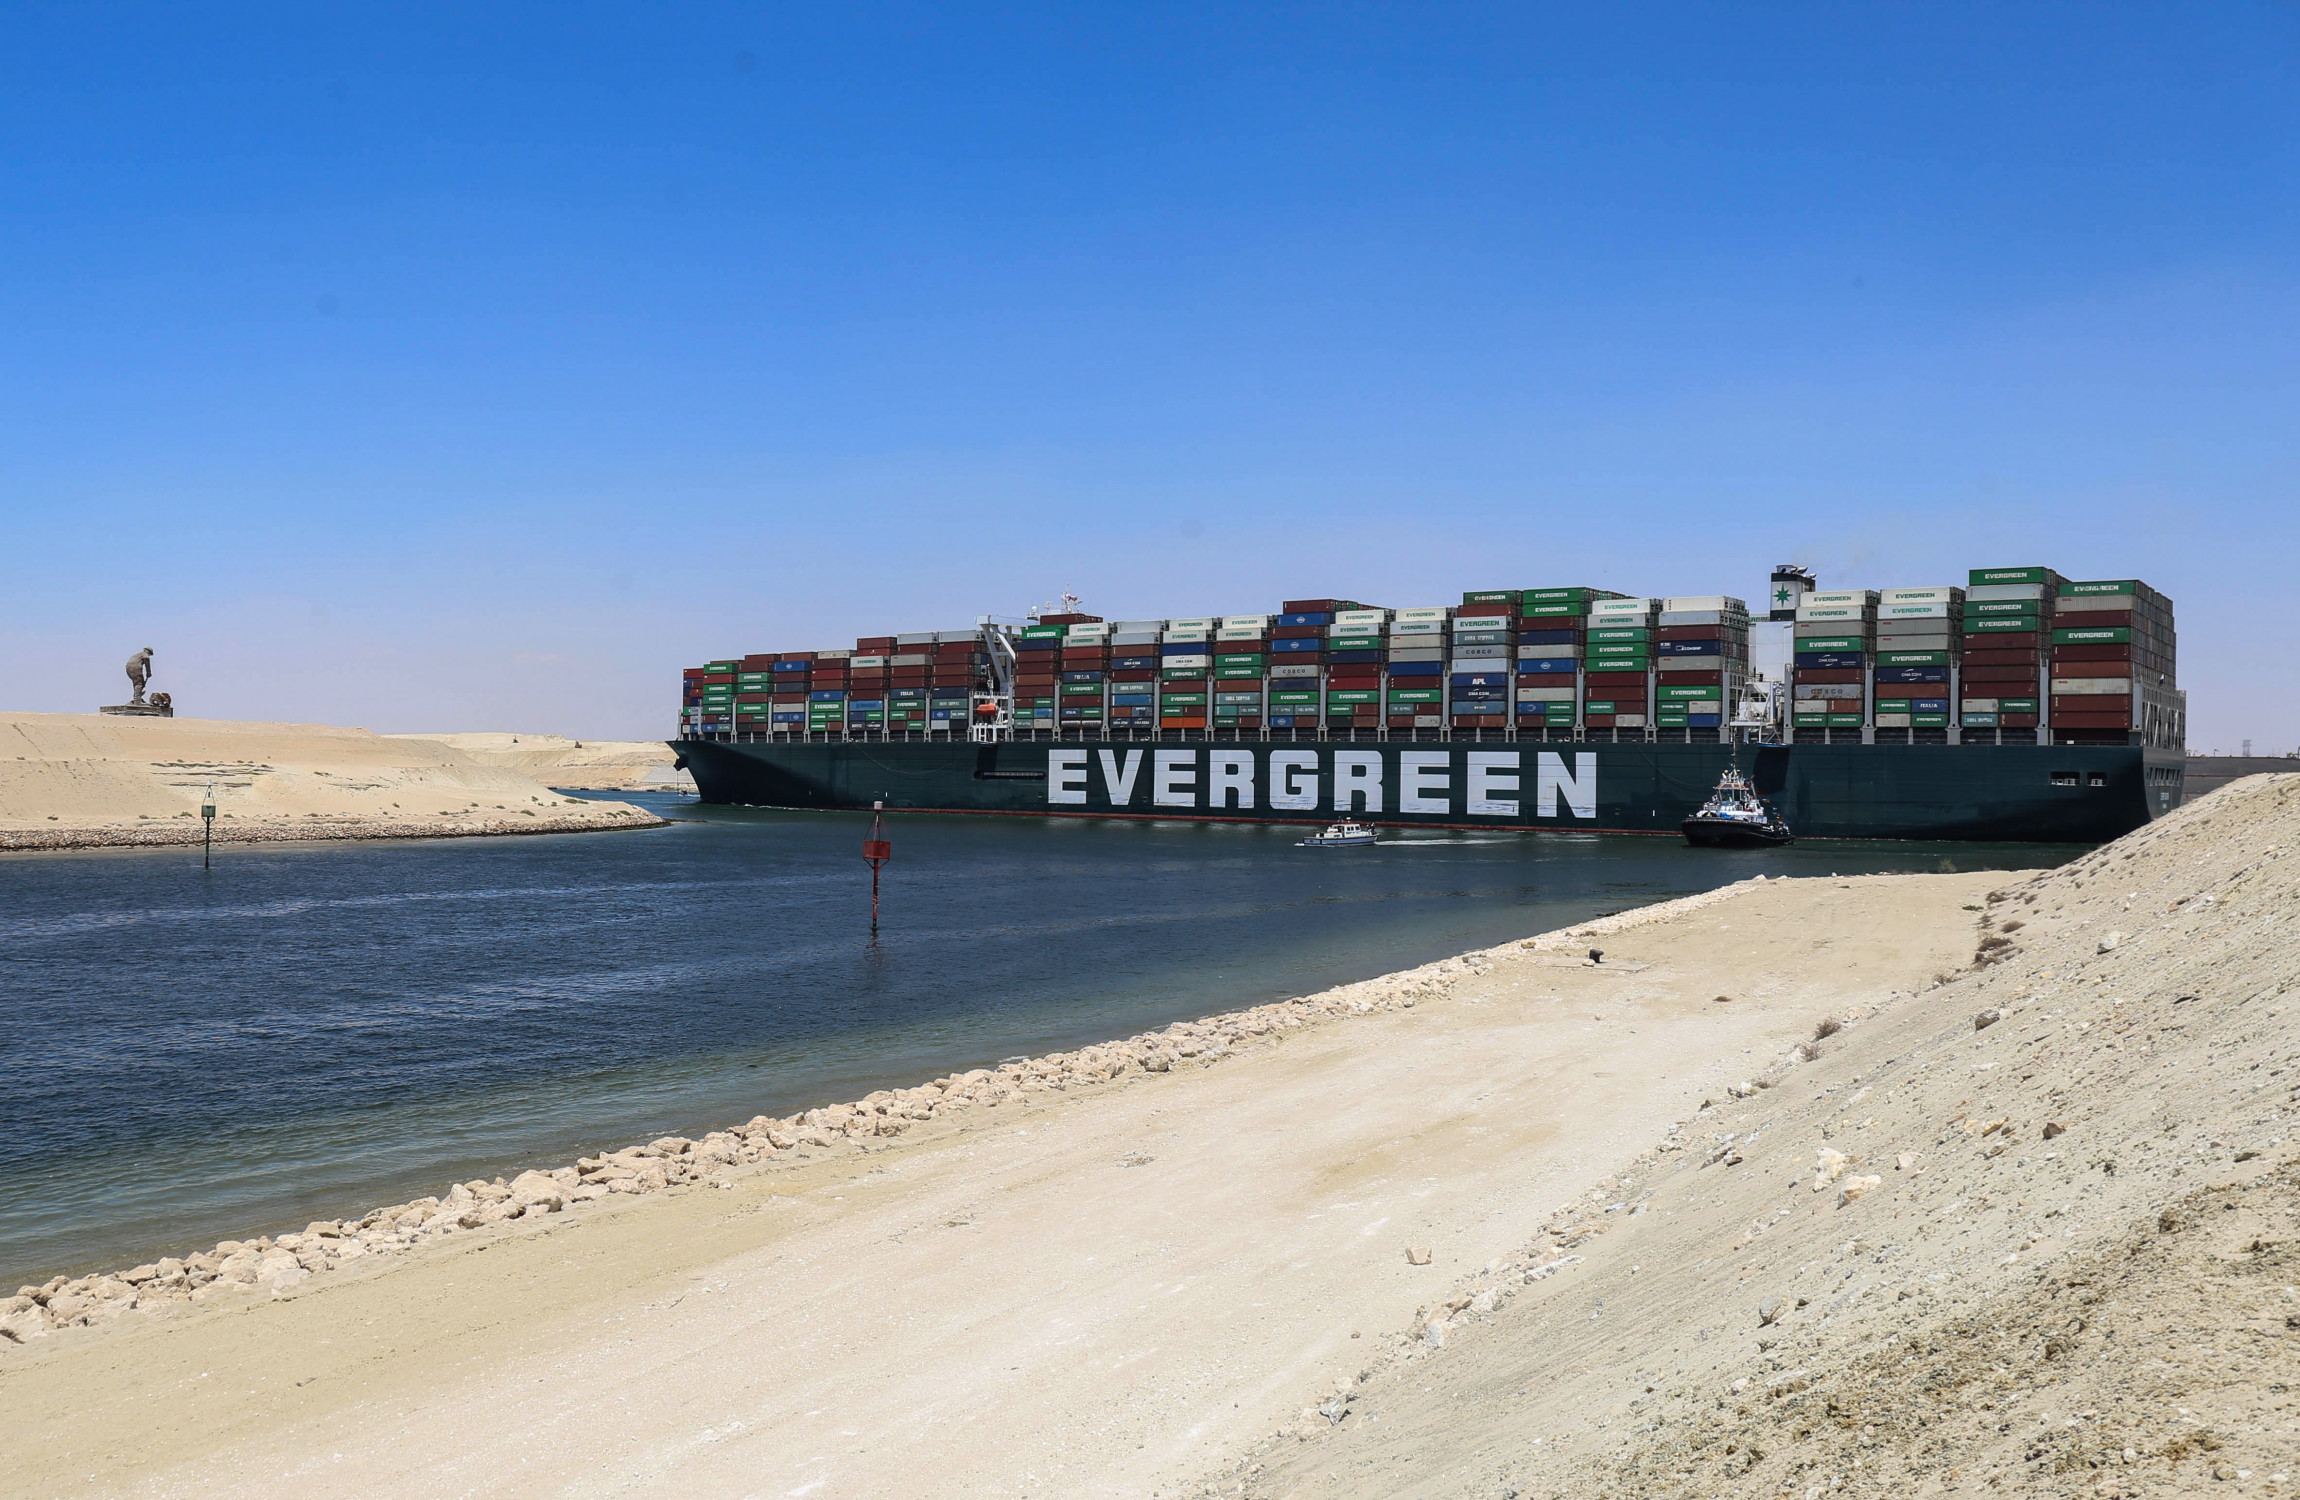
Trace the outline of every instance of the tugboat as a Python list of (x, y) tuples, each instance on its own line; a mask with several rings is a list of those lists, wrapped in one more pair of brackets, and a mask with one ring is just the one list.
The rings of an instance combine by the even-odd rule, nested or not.
[(1703, 806), (1681, 823), (1682, 832), (1691, 846), (1736, 848), (1784, 846), (1794, 842), (1792, 833), (1769, 803), (1758, 794), (1736, 765), (1728, 768)]
[(1321, 834), (1300, 841), (1299, 846), (1315, 848), (1330, 847), (1350, 847), (1370, 845), (1377, 843), (1377, 835), (1373, 829), (1357, 822), (1344, 820), (1331, 825)]

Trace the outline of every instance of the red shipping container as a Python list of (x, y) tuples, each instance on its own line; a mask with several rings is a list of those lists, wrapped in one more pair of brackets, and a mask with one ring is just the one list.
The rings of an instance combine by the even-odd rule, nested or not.
[(1968, 667), (1974, 666), (2033, 665), (2039, 659), (2037, 651), (2033, 648), (2009, 650), (1967, 648), (1961, 659), (1963, 664)]
[[(1246, 640), (1216, 641), (1208, 643), (1211, 654), (1262, 654), (1267, 652), (1267, 639)], [(1125, 648), (1114, 648), (1118, 654), (1124, 654)]]
[(771, 670), (773, 664), (778, 658), (772, 655), (755, 655), (741, 657), (742, 670), (749, 671)]
[(2086, 694), (2054, 695), (2051, 699), (2051, 706), (2056, 719), (2064, 712), (2083, 713), (2115, 712), (2130, 713), (2131, 700), (2127, 694), (2114, 694)]
[(1192, 716), (1176, 716), (1161, 714), (1159, 721), (1161, 728), (1206, 728), (1207, 720), (1203, 714)]
[(1390, 715), (1386, 721), (1387, 727), (1394, 729), (1409, 729), (1414, 727), (1414, 715)]
[(1108, 680), (1115, 682), (1153, 682), (1157, 680), (1158, 670), (1151, 668), (1130, 668), (1114, 670), (1108, 673)]
[(1658, 685), (1663, 686), (1721, 686), (1724, 673), (1719, 670), (1695, 671), (1662, 670), (1658, 674)]
[[(2012, 683), (2026, 683), (2032, 685), (2039, 679), (2039, 666), (2033, 662), (2015, 666), (1966, 666), (1961, 674), (1963, 682), (1969, 684), (1984, 682), (1999, 684)], [(2003, 695), (1981, 694), (1976, 696), (1999, 696)]]
[(2005, 651), (2017, 649), (2036, 650), (2043, 642), (2038, 632), (1989, 632), (1965, 635), (1968, 660), (1974, 650)]
[[(1271, 639), (1292, 639), (1323, 638), (1327, 633), (1327, 627), (1315, 625), (1307, 626), (1280, 626), (1273, 628)], [(1207, 643), (1211, 646), (1218, 643)]]
[(1104, 623), (1101, 617), (1080, 613), (1050, 614), (1038, 617), (1038, 624), (1045, 626)]
[(1616, 714), (1589, 714), (1584, 716), (1585, 727), (1592, 728), (1611, 728), (1616, 727)]
[(1511, 619), (1519, 614), (1519, 606), (1507, 603), (1490, 603), (1486, 604), (1468, 604), (1457, 607), (1454, 612), (1455, 619)]
[(1612, 692), (1600, 694), (1594, 690), (1602, 687), (1607, 689), (1632, 688), (1643, 690), (1647, 684), (1647, 675), (1643, 672), (1601, 672), (1593, 671), (1585, 674), (1584, 681), (1592, 696), (1608, 697), (1620, 695)]
[(2040, 716), (2034, 713), (2004, 713), (1999, 716), (2000, 727), (2009, 728), (2033, 728), (2038, 727)]
[[(1718, 625), (1686, 625), (1673, 627), (1661, 627), (1656, 630), (1653, 638), (1658, 641), (1731, 640)], [(1732, 644), (1738, 644), (1738, 640), (1732, 640)]]
[(858, 654), (868, 655), (889, 653), (893, 651), (896, 643), (894, 637), (875, 637), (873, 638), (858, 638), (854, 648)]
[(1361, 607), (1351, 602), (1337, 599), (1285, 600), (1281, 606), (1282, 613), (1330, 613)]
[(2058, 729), (2129, 729), (2131, 725), (2129, 711), (2108, 713), (2064, 712), (2056, 707), (2053, 713), (2053, 728)]
[(1329, 688), (1351, 690), (1377, 688), (1381, 685), (1382, 677), (1378, 667), (1359, 668), (1335, 667), (1328, 672), (1327, 680)]
[(2129, 645), (2109, 644), (2058, 645), (2052, 649), (2051, 658), (2056, 663), (2082, 661), (2092, 661), (2125, 663), (2133, 660), (2133, 647)]
[(1518, 685), (1532, 687), (1571, 687), (1575, 685), (1575, 673), (1521, 673), (1518, 677)]
[(1857, 684), (1863, 681), (1863, 671), (1859, 668), (1843, 669), (1794, 669), (1793, 681), (1797, 683), (1825, 684)]
[(706, 674), (699, 679), (702, 683), (713, 685), (733, 684), (735, 680), (735, 674), (722, 672)]
[(1209, 686), (1205, 679), (1172, 678), (1164, 680), (1162, 685), (1169, 690), (1180, 692), (1198, 692), (1207, 691)]
[(2133, 613), (2128, 610), (2112, 611), (2063, 611), (2055, 616), (2054, 625), (2056, 629), (2130, 628), (2134, 626)]
[(707, 676), (705, 669), (684, 669), (682, 673), (683, 680), (689, 683), (700, 683)]

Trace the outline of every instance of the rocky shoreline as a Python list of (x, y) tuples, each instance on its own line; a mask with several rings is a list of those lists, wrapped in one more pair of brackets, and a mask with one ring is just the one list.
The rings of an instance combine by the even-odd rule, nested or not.
[[(338, 1220), (312, 1222), (299, 1232), (225, 1241), (208, 1250), (117, 1271), (52, 1279), (0, 1300), (0, 1352), (74, 1328), (106, 1323), (134, 1310), (154, 1311), (244, 1294), (277, 1295), (373, 1256), (391, 1256), (452, 1235), (545, 1219), (611, 1197), (652, 1194), (717, 1180), (720, 1173), (819, 1151), (884, 1143), (934, 1121), (953, 1122), (1043, 1093), (1067, 1091), (1212, 1064), (1235, 1052), (1317, 1022), (1409, 1008), (1457, 980), (1486, 973), (1502, 958), (1586, 950), (1590, 939), (1684, 915), (1759, 887), (1762, 878), (1638, 909), (1307, 996), (1216, 1015), (1072, 1051), (954, 1073), (924, 1084), (780, 1117), (762, 1116), (697, 1138), (666, 1137), (560, 1167), (453, 1184), (443, 1192)], [(1736, 1096), (1770, 1084), (1769, 1074), (1730, 1089)], [(1794, 1049), (1774, 1064), (1774, 1072), (1796, 1066), (1803, 1057)], [(1595, 967), (1585, 952), (1574, 961)]]
[[(218, 823), (213, 837), (216, 845), (326, 841), (423, 839), (605, 831), (666, 827), (670, 820), (630, 807), (603, 807), (598, 811), (579, 814), (521, 813), (511, 817), (404, 819), (329, 819), (315, 817), (303, 822)], [(44, 852), (102, 848), (199, 846), (204, 842), (201, 827), (177, 822), (165, 824), (60, 827), (55, 829), (0, 828), (0, 852)]]

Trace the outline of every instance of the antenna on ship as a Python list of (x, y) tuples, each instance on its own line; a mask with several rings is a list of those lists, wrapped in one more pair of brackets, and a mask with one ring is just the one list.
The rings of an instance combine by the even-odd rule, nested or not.
[(873, 802), (874, 815), (869, 834), (863, 845), (863, 858), (870, 867), (872, 876), (871, 914), (870, 929), (874, 940), (878, 932), (880, 900), (880, 871), (882, 866), (891, 859), (891, 842), (884, 837), (883, 800)]

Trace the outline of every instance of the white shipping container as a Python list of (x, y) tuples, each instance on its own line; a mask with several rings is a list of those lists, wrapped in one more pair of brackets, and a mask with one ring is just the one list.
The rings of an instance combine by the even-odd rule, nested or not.
[(1875, 615), (1874, 607), (1859, 605), (1817, 605), (1805, 604), (1798, 607), (1796, 617), (1798, 623), (1818, 623), (1861, 622), (1873, 619)]
[(1881, 606), (1906, 603), (1954, 603), (1966, 596), (1963, 588), (1951, 586), (1940, 587), (1888, 589), (1879, 591), (1878, 600)]
[(850, 661), (855, 658), (855, 653), (848, 649), (818, 651), (815, 655), (817, 660), (845, 660)]
[(2043, 599), (2047, 593), (2047, 586), (2038, 582), (1971, 586), (1966, 590), (1965, 597), (1968, 602)]
[(1877, 590), (1842, 590), (1838, 591), (1816, 591), (1806, 594), (1799, 604), (1800, 612), (1804, 607), (1816, 606), (1877, 605), (1879, 596)]
[(1339, 611), (1334, 616), (1333, 625), (1338, 626), (1350, 626), (1379, 625), (1385, 622), (1389, 616), (1389, 611), (1378, 609)]
[(1130, 633), (1153, 632), (1162, 631), (1166, 625), (1165, 620), (1134, 620), (1128, 621), (1109, 622), (1112, 631)]
[(1858, 683), (1841, 684), (1837, 683), (1820, 684), (1799, 682), (1793, 686), (1793, 697), (1800, 699), (1837, 699), (1841, 698), (1860, 699), (1865, 693), (1864, 685)]
[(1224, 628), (1246, 628), (1263, 629), (1269, 625), (1272, 617), (1268, 615), (1222, 616), (1219, 624)]
[(2136, 596), (2129, 594), (2120, 595), (2062, 596), (2055, 603), (2055, 613), (2104, 611), (2130, 611), (2136, 608)]
[(1521, 687), (1516, 689), (1516, 699), (1520, 702), (1573, 702), (1577, 696), (1577, 689), (1570, 687)]
[(1322, 668), (1316, 665), (1300, 664), (1284, 664), (1271, 667), (1268, 674), (1271, 678), (1303, 679), (1301, 678), (1315, 679), (1321, 674)]
[(1645, 727), (1647, 717), (1641, 713), (1615, 715), (1614, 720), (1616, 727), (1635, 728)]
[(1240, 627), (1226, 625), (1215, 633), (1216, 640), (1257, 640), (1263, 638), (1267, 627), (1257, 626)]
[(1416, 661), (1439, 661), (1445, 658), (1445, 647), (1441, 645), (1423, 646), (1393, 646), (1388, 653), (1388, 659), (1393, 662)]
[(1518, 645), (1517, 656), (1521, 659), (1577, 659), (1581, 656), (1583, 648), (1578, 644), (1536, 645)]
[(929, 664), (932, 659), (931, 653), (904, 653), (891, 656), (888, 663), (891, 666), (912, 666)]
[(1176, 631), (1187, 631), (1210, 632), (1217, 627), (1217, 621), (1212, 616), (1188, 619), (1173, 619), (1166, 622), (1166, 628), (1169, 633)]
[(1945, 622), (1952, 617), (1953, 606), (1946, 602), (1913, 602), (1909, 603), (1887, 603), (1879, 606), (1877, 614), (1881, 621), (1936, 619)]
[(1664, 611), (1655, 616), (1658, 627), (1712, 625), (1725, 627), (1724, 634), (1731, 635), (1745, 630), (1749, 622), (1746, 616), (1712, 610), (1687, 610), (1683, 611)]
[(1400, 621), (1392, 622), (1389, 633), (1393, 636), (1406, 636), (1410, 635), (1433, 636), (1445, 634), (1446, 626), (1444, 621)]
[(935, 643), (936, 635), (932, 632), (898, 634), (894, 639), (897, 647)]
[(2051, 694), (2056, 695), (2128, 695), (2132, 688), (2132, 681), (2129, 677), (2109, 678), (2071, 678), (2051, 678)]
[(1996, 698), (1968, 698), (1960, 700), (1960, 713), (1995, 713), (2000, 712), (1999, 704), (2000, 700)]
[(1667, 613), (1713, 611), (1730, 614), (1747, 614), (1747, 604), (1735, 596), (1714, 595), (1710, 596), (1688, 596), (1664, 598), (1659, 603), (1660, 611)]
[(1392, 616), (1393, 620), (1400, 623), (1437, 621), (1441, 623), (1450, 616), (1451, 610), (1445, 607), (1414, 607), (1395, 610)]
[[(1492, 662), (1508, 660), (1513, 656), (1513, 648), (1506, 645), (1455, 646), (1453, 654), (1457, 661), (1473, 660), (1483, 662)], [(1474, 668), (1470, 670), (1490, 670), (1490, 668)]]
[(1212, 655), (1194, 655), (1186, 656), (1168, 655), (1161, 658), (1161, 668), (1210, 668), (1212, 664)]
[(1912, 717), (1909, 713), (1893, 713), (1879, 712), (1874, 718), (1875, 726), (1881, 728), (1910, 728)]
[(1137, 633), (1114, 634), (1108, 639), (1113, 647), (1133, 645), (1156, 645), (1162, 637), (1156, 632)]

